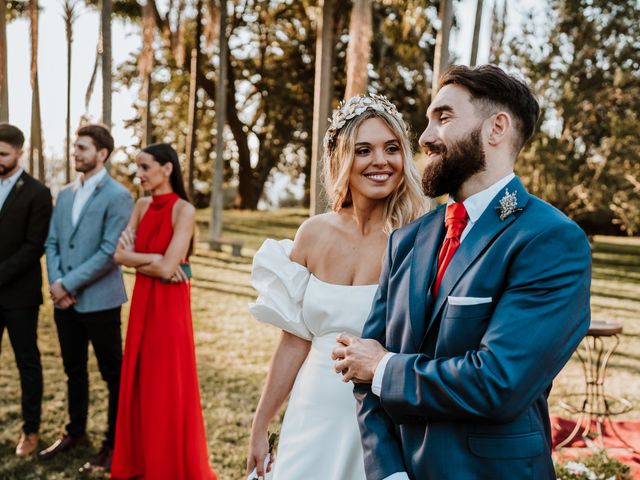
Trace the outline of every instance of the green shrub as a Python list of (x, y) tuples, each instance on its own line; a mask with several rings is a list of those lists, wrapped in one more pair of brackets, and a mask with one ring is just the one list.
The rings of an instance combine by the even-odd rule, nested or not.
[(616, 459), (611, 458), (607, 455), (605, 450), (600, 450), (592, 455), (582, 457), (562, 463), (556, 462), (555, 467), (557, 480), (631, 480), (630, 467), (622, 463)]

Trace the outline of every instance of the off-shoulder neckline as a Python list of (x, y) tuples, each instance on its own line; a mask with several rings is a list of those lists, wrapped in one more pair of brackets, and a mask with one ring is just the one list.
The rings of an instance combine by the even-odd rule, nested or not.
[(342, 287), (357, 288), (361, 288), (366, 287), (364, 288), (378, 287), (378, 284), (373, 284), (353, 285), (349, 285), (333, 283), (325, 281), (319, 278), (314, 274), (310, 272), (309, 273), (311, 278), (313, 278), (320, 283), (334, 287)]

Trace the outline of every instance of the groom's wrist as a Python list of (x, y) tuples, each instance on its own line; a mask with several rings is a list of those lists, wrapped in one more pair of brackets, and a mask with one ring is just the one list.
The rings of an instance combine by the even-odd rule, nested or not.
[(382, 383), (385, 370), (388, 362), (395, 353), (390, 352), (386, 352), (385, 354), (378, 363), (373, 376), (371, 387), (372, 392), (379, 397), (381, 393)]

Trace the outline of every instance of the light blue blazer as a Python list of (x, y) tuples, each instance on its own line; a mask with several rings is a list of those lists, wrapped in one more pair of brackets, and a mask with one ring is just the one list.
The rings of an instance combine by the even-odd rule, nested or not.
[(77, 297), (75, 308), (78, 312), (85, 313), (105, 310), (118, 307), (127, 301), (127, 297), (120, 268), (114, 261), (113, 256), (120, 236), (127, 224), (133, 208), (133, 200), (129, 191), (107, 174), (98, 184), (82, 210), (75, 228), (72, 223), (72, 208), (75, 195), (75, 183), (67, 186), (59, 193), (50, 223), (49, 233), (45, 245), (48, 277), (50, 284), (60, 279), (65, 289)]
[[(505, 187), (517, 196), (516, 210), (501, 221), (499, 211), (506, 190), (501, 190), (475, 224), (449, 264), (435, 299), (431, 292), (436, 269), (436, 259), (444, 234), (444, 205), (391, 235), (378, 291), (362, 336), (376, 339), (390, 351), (399, 353), (391, 358), (384, 372), (380, 398), (371, 392), (370, 385), (355, 385), (358, 416), (363, 442), (367, 480), (380, 480), (398, 471), (406, 471), (412, 480), (555, 480), (551, 454), (551, 435), (547, 398), (553, 380), (583, 338), (590, 323), (589, 295), (591, 272), (590, 248), (584, 232), (557, 209), (527, 193), (517, 177)], [(451, 297), (482, 297), (484, 303), (472, 304)]]

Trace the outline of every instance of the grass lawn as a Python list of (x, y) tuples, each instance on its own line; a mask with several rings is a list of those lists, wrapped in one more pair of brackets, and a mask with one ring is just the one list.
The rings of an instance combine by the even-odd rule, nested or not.
[[(255, 294), (250, 284), (251, 256), (265, 237), (291, 238), (306, 214), (304, 210), (281, 210), (272, 212), (225, 212), (225, 237), (243, 239), (246, 244), (241, 258), (232, 257), (229, 252), (209, 252), (204, 243), (198, 244), (197, 255), (192, 259), (194, 272), (192, 303), (199, 374), (211, 463), (222, 480), (243, 478), (245, 455), (252, 415), (265, 377), (268, 362), (278, 336), (278, 330), (253, 321), (247, 311), (247, 303), (253, 300)], [(608, 393), (625, 396), (637, 407), (625, 417), (640, 419), (640, 239), (595, 237), (592, 309), (594, 320), (615, 320), (623, 324), (624, 330), (618, 351), (611, 360), (607, 383)], [(19, 460), (13, 454), (21, 426), (18, 375), (8, 338), (3, 335), (0, 376), (0, 479), (78, 479), (77, 468), (94, 453), (93, 449), (78, 450), (47, 463), (35, 459)], [(41, 436), (43, 446), (55, 440), (62, 431), (66, 420), (66, 386), (52, 314), (52, 305), (48, 302), (41, 307), (39, 338), (45, 382)], [(88, 429), (95, 446), (99, 446), (102, 431), (106, 423), (106, 389), (100, 377), (95, 360), (91, 353), (90, 368), (91, 402)], [(563, 414), (556, 406), (559, 396), (581, 390), (582, 374), (577, 361), (572, 360), (557, 378), (550, 403), (554, 414)], [(207, 211), (198, 212), (201, 238), (205, 238)], [(132, 272), (126, 272), (125, 279), (130, 293), (133, 279)], [(123, 333), (128, 315), (128, 303), (123, 310)]]

